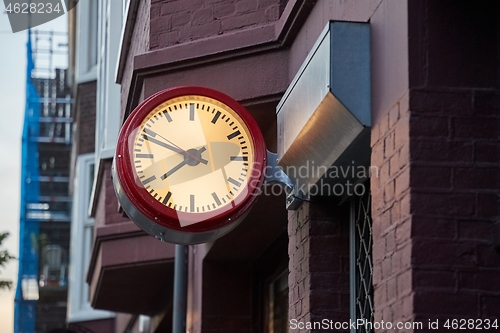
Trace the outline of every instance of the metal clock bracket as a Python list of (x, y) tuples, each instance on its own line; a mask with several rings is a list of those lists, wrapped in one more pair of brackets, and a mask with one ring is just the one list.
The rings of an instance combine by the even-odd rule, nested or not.
[(286, 210), (295, 210), (300, 206), (301, 202), (305, 200), (304, 195), (300, 191), (296, 191), (293, 183), (289, 176), (288, 176), (278, 164), (278, 160), (277, 153), (274, 153), (267, 150), (267, 167), (265, 170), (265, 186), (270, 186), (278, 184), (285, 190), (286, 194)]

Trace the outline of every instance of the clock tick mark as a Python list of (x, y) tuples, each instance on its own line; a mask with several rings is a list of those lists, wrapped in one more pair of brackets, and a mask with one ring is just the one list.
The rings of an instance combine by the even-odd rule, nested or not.
[(144, 154), (136, 154), (136, 158), (146, 158), (153, 159), (154, 157), (154, 155), (152, 154), (146, 154), (142, 153)]
[[(194, 103), (191, 103), (189, 107), (189, 119), (190, 121), (194, 121), (195, 113), (195, 107)], [(186, 107), (187, 109), (187, 105), (186, 103)]]
[[(194, 195), (190, 195), (190, 212), (194, 212), (195, 202), (195, 197)], [(187, 211), (187, 206), (186, 209)]]
[[(162, 204), (164, 204), (165, 205), (169, 200), (172, 195), (173, 194), (169, 191), (166, 195), (162, 202)], [(169, 203), (169, 207), (170, 207), (172, 203)]]
[(241, 183), (231, 177), (228, 178), (228, 182), (229, 182), (236, 186), (240, 187), (241, 185)]
[(221, 114), (221, 112), (219, 111), (217, 111), (211, 122), (214, 124), (216, 124), (217, 121)]
[(156, 180), (156, 176), (154, 175), (144, 180), (142, 183), (145, 185), (155, 180)]
[(167, 111), (168, 110), (164, 110), (163, 113), (168, 122), (172, 122), (172, 119), (170, 115)]
[(238, 130), (232, 133), (227, 136), (228, 140), (230, 140), (236, 137), (242, 133)]
[[(214, 192), (211, 194), (213, 198), (219, 207), (221, 204), (221, 202), (219, 198), (215, 192)], [(215, 209), (215, 206), (214, 207)]]
[[(148, 135), (154, 138), (155, 136), (156, 138), (157, 133), (149, 129), (145, 128), (144, 127), (144, 132)], [(143, 135), (143, 138), (147, 140), (148, 138), (148, 137)]]

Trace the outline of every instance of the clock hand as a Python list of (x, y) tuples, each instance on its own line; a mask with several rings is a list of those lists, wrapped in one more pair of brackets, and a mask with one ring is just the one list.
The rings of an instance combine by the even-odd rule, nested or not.
[(178, 153), (180, 154), (184, 154), (184, 151), (180, 149), (163, 142), (153, 138), (144, 134), (142, 135), (144, 139), (163, 147)]
[(168, 171), (163, 175), (160, 177), (163, 181), (164, 180), (175, 172), (181, 168), (188, 163), (186, 162), (188, 161), (184, 160), (182, 162), (178, 164)]
[[(200, 163), (202, 163), (206, 164), (208, 162), (205, 160), (200, 159), (186, 151), (171, 141), (159, 134), (149, 129), (145, 128), (144, 127), (144, 132), (150, 136), (150, 137), (143, 135), (144, 138), (152, 142), (169, 149), (181, 154), (186, 155), (196, 160)], [(158, 136), (172, 145), (172, 146), (169, 145), (155, 139), (153, 137)]]
[[(188, 155), (184, 155), (184, 160), (175, 166), (170, 170), (160, 177), (163, 181), (164, 180), (175, 172), (177, 171), (185, 165), (195, 166), (199, 164), (195, 161), (194, 165), (193, 162), (194, 161), (188, 156), (193, 156), (190, 154)], [(201, 147), (201, 148), (197, 150), (193, 149), (196, 153), (194, 154), (200, 154), (200, 157), (202, 152), (206, 150), (206, 148), (205, 147)], [(209, 162), (201, 158), (201, 163), (205, 164), (205, 165)]]

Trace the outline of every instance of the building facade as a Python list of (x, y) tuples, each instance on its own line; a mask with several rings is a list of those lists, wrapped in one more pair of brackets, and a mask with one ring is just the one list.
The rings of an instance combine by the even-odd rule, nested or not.
[(68, 263), (71, 199), (68, 194), (70, 153), (72, 140), (72, 101), (70, 96), (66, 70), (54, 67), (58, 59), (53, 55), (61, 54), (65, 56), (66, 50), (63, 45), (66, 39), (65, 33), (49, 31), (29, 30), (27, 48), (26, 103), (22, 142), (21, 190), (20, 211), (20, 230), (18, 283), (16, 289), (14, 323), (14, 332), (39, 332), (65, 326), (66, 305), (68, 286)]
[[(256, 119), (270, 151), (278, 152), (279, 163), (297, 183), (345, 191), (316, 194), (310, 190), (286, 210), (285, 192), (263, 194), (244, 221), (235, 230), (214, 242), (189, 246), (186, 332), (241, 332), (400, 331), (409, 332), (476, 320), (472, 325), (498, 325), (500, 289), (496, 282), (500, 277), (499, 170), (500, 96), (498, 45), (500, 10), (496, 1), (488, 1), (308, 0), (132, 0), (122, 3), (105, 0), (98, 11), (98, 60), (94, 181), (89, 208), (93, 217), (93, 243), (88, 267), (89, 301), (93, 308), (116, 313), (108, 323), (115, 332), (171, 332), (173, 307), (174, 245), (160, 242), (142, 231), (122, 212), (113, 190), (111, 171), (114, 147), (120, 126), (141, 101), (161, 90), (182, 85), (203, 86), (222, 91), (242, 103)], [(369, 172), (350, 176), (349, 167), (366, 168)], [(306, 175), (292, 175), (289, 167), (304, 168)], [(120, 90), (100, 90), (116, 80)], [(114, 23), (119, 13), (124, 13), (121, 23)], [(353, 328), (348, 321), (365, 323)], [(314, 165), (323, 172), (314, 176)], [(354, 193), (348, 193), (349, 180)], [(107, 331), (94, 326), (95, 332)]]

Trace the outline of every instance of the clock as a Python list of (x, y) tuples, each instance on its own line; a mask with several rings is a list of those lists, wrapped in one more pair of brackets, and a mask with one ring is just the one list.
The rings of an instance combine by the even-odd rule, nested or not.
[(148, 233), (163, 241), (180, 244), (195, 244), (215, 240), (236, 227), (248, 213), (261, 191), (266, 163), (266, 149), (262, 133), (250, 113), (239, 103), (223, 93), (203, 87), (178, 87), (158, 92), (142, 102), (126, 120), (120, 132), (113, 164), (113, 183), (120, 205), (131, 220)]

